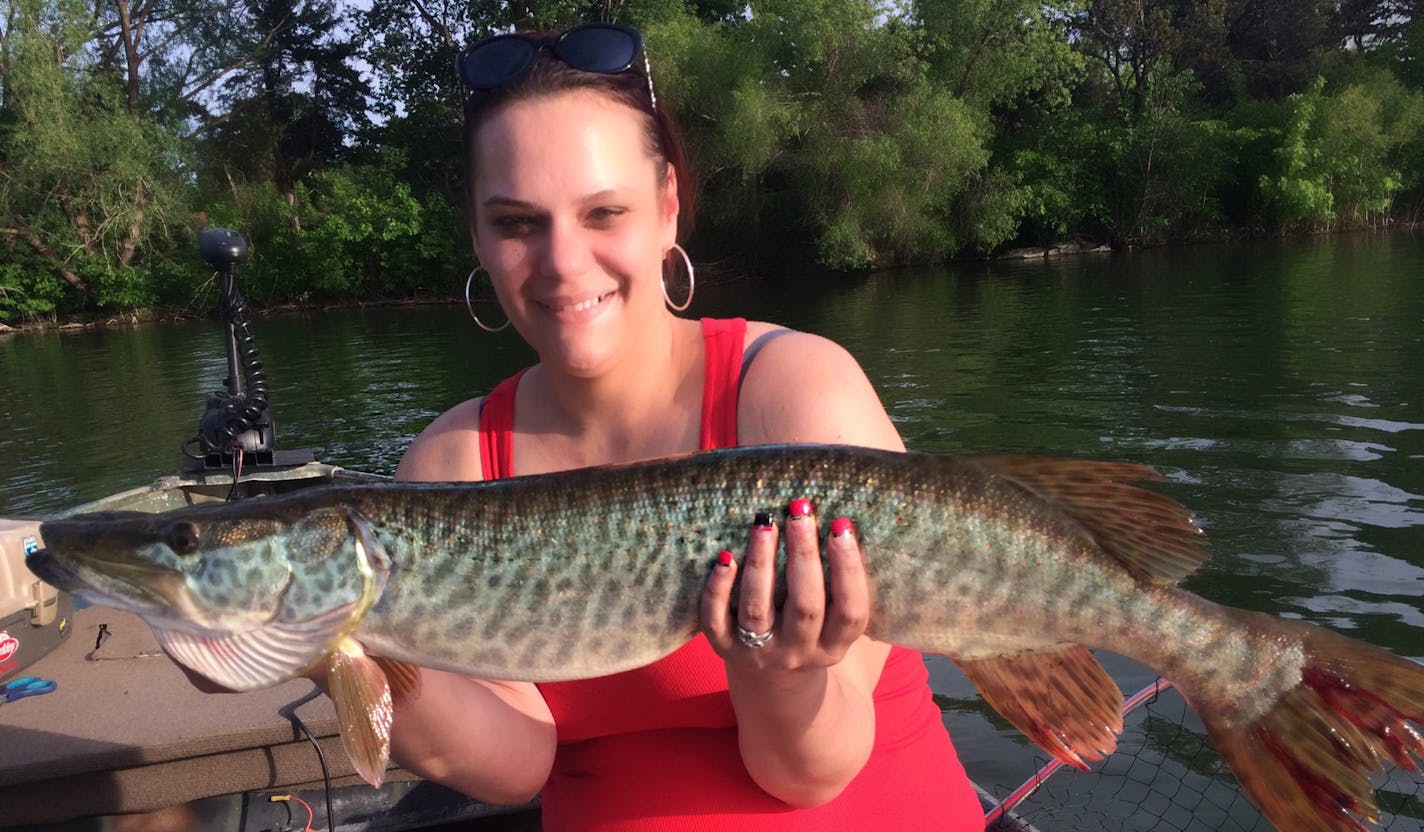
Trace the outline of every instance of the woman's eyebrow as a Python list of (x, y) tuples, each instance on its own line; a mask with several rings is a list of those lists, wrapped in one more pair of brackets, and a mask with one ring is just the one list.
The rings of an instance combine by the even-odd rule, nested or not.
[(596, 202), (620, 197), (624, 193), (626, 189), (620, 188), (608, 188), (583, 197), (581, 201), (586, 203), (591, 202)]
[(506, 207), (510, 207), (530, 211), (535, 211), (540, 210), (537, 206), (532, 203), (510, 197), (496, 195), (488, 198), (482, 204), (487, 207), (493, 207), (497, 206)]

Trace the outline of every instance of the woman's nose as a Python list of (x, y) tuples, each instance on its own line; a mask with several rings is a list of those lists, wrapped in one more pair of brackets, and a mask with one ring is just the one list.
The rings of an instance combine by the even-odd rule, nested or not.
[(575, 221), (556, 218), (550, 224), (544, 247), (542, 266), (546, 272), (563, 276), (580, 274), (586, 268), (591, 259), (590, 244), (587, 233)]

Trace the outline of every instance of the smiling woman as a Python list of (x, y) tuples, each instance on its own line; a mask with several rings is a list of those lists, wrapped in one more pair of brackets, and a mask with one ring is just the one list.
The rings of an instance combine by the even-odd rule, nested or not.
[[(539, 363), (440, 416), (412, 443), (396, 474), (406, 480), (478, 480), (640, 460), (739, 444), (830, 442), (903, 450), (903, 444), (858, 363), (834, 342), (753, 320), (687, 320), (672, 314), (691, 302), (692, 265), (677, 242), (691, 225), (693, 182), (672, 117), (657, 97), (638, 31), (599, 23), (554, 35), (506, 35), (476, 43), (458, 63), (466, 89), (465, 155), (472, 245), (510, 324), (538, 353)], [(488, 801), (518, 802), (542, 793), (545, 829), (701, 830), (736, 825), (755, 830), (896, 828), (983, 829), (980, 806), (943, 729), (920, 656), (864, 637), (871, 601), (854, 527), (846, 518), (826, 518), (828, 582), (822, 570), (822, 524), (808, 500), (794, 500), (782, 525), (748, 505), (746, 543), (741, 555), (709, 550), (701, 636), (671, 656), (639, 670), (598, 679), (542, 685), (489, 682), (424, 669), (421, 696), (396, 712), (392, 733), (392, 755), (410, 770)], [(776, 553), (784, 536), (785, 584), (777, 587)]]

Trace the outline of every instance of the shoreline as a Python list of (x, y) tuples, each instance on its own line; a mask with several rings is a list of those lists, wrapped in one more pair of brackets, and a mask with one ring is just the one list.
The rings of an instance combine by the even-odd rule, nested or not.
[[(1370, 234), (1416, 233), (1424, 228), (1424, 222), (1393, 222), (1384, 227), (1329, 228), (1276, 234), (1223, 234), (1190, 239), (1181, 238), (1168, 241), (1130, 243), (1122, 246), (1074, 241), (1061, 241), (1042, 246), (1015, 246), (990, 255), (951, 258), (942, 265), (1064, 259), (1093, 255), (1097, 256), (1127, 254), (1136, 251), (1275, 241), (1300, 240)], [(144, 308), (103, 314), (69, 315), (62, 319), (26, 321), (8, 324), (0, 320), (0, 340), (24, 334), (74, 331), (162, 322), (175, 322), (213, 318), (216, 313), (211, 310), (195, 313), (186, 308)], [(462, 297), (431, 295), (412, 298), (354, 299), (318, 302), (291, 302), (253, 308), (254, 312), (265, 314), (297, 313), (343, 309), (460, 304)], [(703, 278), (716, 282), (742, 280), (756, 270), (720, 270), (709, 264), (698, 269)], [(899, 264), (860, 270), (866, 272), (892, 271), (931, 264)]]

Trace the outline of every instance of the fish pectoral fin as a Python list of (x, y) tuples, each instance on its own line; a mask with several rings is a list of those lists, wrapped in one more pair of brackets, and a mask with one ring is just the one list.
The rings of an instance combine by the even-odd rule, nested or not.
[(1115, 750), (1117, 737), (1123, 728), (1121, 690), (1087, 648), (1074, 644), (1041, 651), (971, 659), (953, 658), (990, 705), (1018, 729), (1061, 762), (1086, 770), (1088, 763), (1098, 761)]
[(372, 656), (373, 659), (383, 671), (390, 686), (393, 706), (397, 710), (401, 709), (406, 703), (419, 697), (421, 686), (421, 672), (419, 667), (408, 663), (382, 656)]
[(322, 659), (350, 628), (350, 610), (342, 608), (304, 622), (270, 624), (250, 631), (222, 633), (197, 633), (153, 626), (154, 635), (162, 647), (179, 662), (199, 674), (231, 690), (248, 691), (273, 686), (295, 678)]
[(379, 788), (383, 782), (389, 759), (390, 730), (393, 714), (391, 687), (379, 662), (366, 654), (359, 644), (351, 639), (344, 639), (326, 659), (329, 694), (334, 703), (342, 745), (357, 774), (370, 785)]

